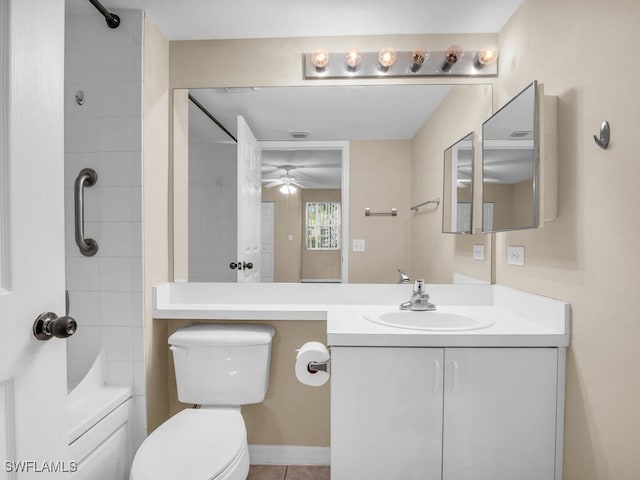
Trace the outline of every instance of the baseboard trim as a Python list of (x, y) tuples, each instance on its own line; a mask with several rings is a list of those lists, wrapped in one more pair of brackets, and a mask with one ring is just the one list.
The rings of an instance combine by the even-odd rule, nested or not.
[(255, 465), (330, 465), (330, 447), (324, 447), (296, 446), (284, 445), (249, 445), (250, 464)]

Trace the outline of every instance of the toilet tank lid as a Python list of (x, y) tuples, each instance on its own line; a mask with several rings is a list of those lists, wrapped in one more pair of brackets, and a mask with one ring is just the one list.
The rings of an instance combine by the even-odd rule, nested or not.
[(201, 345), (261, 345), (271, 343), (275, 331), (273, 327), (269, 325), (229, 324), (198, 324), (196, 325), (190, 325), (179, 329), (168, 338), (168, 344), (176, 346)]

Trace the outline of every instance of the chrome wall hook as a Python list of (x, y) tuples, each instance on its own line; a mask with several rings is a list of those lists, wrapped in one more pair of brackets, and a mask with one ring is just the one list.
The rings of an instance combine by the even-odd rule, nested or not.
[(608, 148), (610, 141), (610, 127), (608, 121), (604, 121), (601, 125), (600, 129), (600, 133), (599, 137), (594, 135), (594, 140), (598, 146), (605, 150)]

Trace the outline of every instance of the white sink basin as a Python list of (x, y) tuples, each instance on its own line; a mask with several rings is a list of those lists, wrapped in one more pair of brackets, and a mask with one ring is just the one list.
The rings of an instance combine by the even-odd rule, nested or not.
[(399, 328), (419, 330), (438, 331), (460, 331), (482, 329), (493, 325), (494, 321), (486, 319), (481, 320), (461, 315), (436, 311), (397, 311), (382, 313), (365, 313), (364, 317), (371, 322)]

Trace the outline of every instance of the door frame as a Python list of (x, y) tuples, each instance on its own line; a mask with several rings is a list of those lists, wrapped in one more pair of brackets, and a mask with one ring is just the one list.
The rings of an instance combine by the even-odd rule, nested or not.
[(341, 222), (341, 283), (348, 283), (349, 273), (349, 163), (349, 141), (263, 141), (259, 142), (263, 150), (283, 150), (287, 151), (300, 150), (337, 150), (341, 151), (341, 210), (342, 215)]

